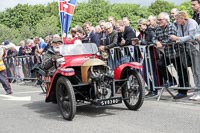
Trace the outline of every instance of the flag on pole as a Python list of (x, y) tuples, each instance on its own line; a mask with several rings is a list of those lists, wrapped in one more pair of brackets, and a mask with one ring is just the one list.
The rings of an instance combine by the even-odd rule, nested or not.
[(59, 6), (60, 20), (62, 33), (66, 33), (67, 36), (69, 29), (73, 13), (74, 13), (75, 6), (76, 4), (76, 0), (59, 0), (58, 5), (59, 3)]

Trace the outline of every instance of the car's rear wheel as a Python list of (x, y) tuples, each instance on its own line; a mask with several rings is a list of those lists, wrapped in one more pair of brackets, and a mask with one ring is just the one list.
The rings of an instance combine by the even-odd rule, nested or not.
[(137, 110), (142, 106), (144, 99), (144, 87), (143, 80), (141, 76), (138, 72), (132, 70), (127, 72), (127, 80), (125, 84), (122, 88), (122, 96), (124, 100), (123, 100), (128, 109), (133, 110)]
[(74, 118), (76, 111), (76, 101), (74, 91), (72, 86), (70, 82), (67, 78), (63, 77), (61, 77), (57, 80), (56, 87), (56, 97), (59, 108), (62, 115), (64, 119), (68, 120), (72, 120)]

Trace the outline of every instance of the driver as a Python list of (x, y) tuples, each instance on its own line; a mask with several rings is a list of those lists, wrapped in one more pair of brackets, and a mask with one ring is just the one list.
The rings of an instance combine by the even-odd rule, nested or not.
[(62, 42), (61, 38), (54, 38), (52, 41), (51, 45), (44, 54), (42, 58), (42, 64), (40, 66), (41, 69), (46, 70), (51, 70), (49, 71), (53, 70), (51, 71), (55, 70), (54, 63), (54, 62), (60, 55), (60, 46), (61, 46), (63, 42)]

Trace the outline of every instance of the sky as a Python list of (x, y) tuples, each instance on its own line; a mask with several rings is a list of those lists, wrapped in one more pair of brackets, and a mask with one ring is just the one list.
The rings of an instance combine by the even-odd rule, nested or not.
[[(46, 4), (50, 2), (59, 1), (57, 0), (1, 0), (0, 3), (0, 11), (2, 11), (6, 9), (7, 8), (11, 8), (15, 6), (20, 3), (21, 4), (33, 4), (31, 5), (38, 4)], [(139, 4), (143, 6), (148, 6), (153, 2), (156, 0), (110, 0), (110, 2), (114, 3), (118, 2), (119, 3), (132, 3)], [(178, 5), (186, 1), (190, 1), (188, 0), (165, 0), (173, 3), (176, 3), (174, 4)], [(81, 2), (86, 0), (77, 0), (77, 2)]]

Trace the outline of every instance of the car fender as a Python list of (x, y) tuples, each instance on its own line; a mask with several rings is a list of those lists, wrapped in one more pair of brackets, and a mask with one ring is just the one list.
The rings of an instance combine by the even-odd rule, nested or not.
[(138, 69), (142, 69), (143, 67), (144, 66), (140, 63), (136, 62), (127, 62), (129, 63), (125, 63), (120, 65), (116, 68), (115, 67), (114, 74), (114, 79), (117, 79), (115, 80), (120, 79), (121, 75), (123, 70), (128, 67), (129, 68)]
[(51, 83), (47, 91), (46, 96), (46, 102), (47, 102), (51, 101), (49, 97), (51, 97), (52, 88), (53, 89), (55, 89), (56, 83), (57, 79), (61, 76), (69, 77), (75, 75), (75, 72), (73, 68), (59, 68), (61, 67), (57, 68), (57, 69), (53, 75), (52, 80), (51, 78)]
[(106, 65), (104, 61), (100, 60), (101, 59), (93, 58), (92, 60), (92, 58), (88, 60), (84, 63), (83, 64), (81, 67), (81, 71), (82, 81), (83, 83), (87, 83), (88, 81), (88, 70), (91, 66)]

